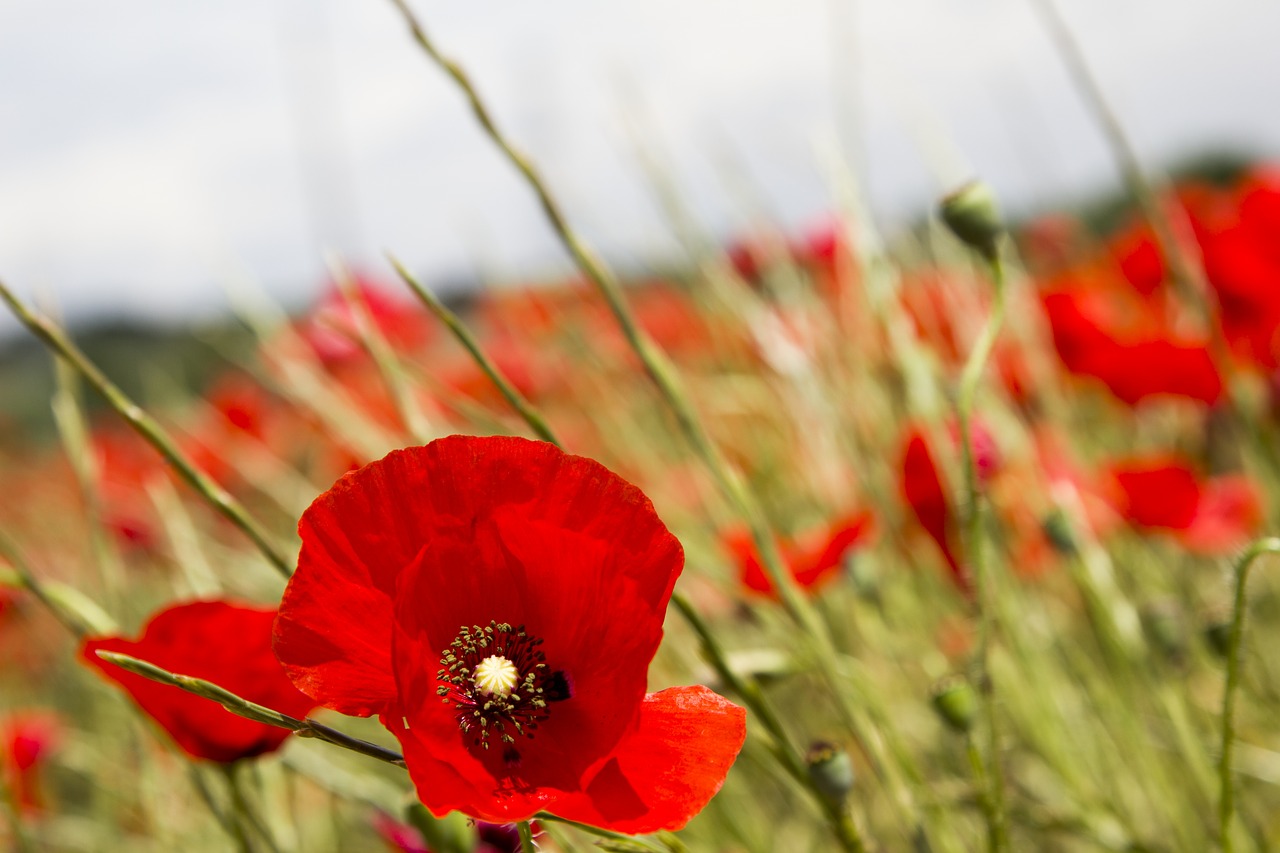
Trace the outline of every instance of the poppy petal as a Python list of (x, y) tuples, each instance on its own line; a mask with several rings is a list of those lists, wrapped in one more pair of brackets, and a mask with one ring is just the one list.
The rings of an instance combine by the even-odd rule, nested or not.
[(717, 794), (746, 737), (745, 711), (703, 686), (674, 687), (645, 697), (636, 731), (624, 739), (582, 792), (563, 795), (550, 809), (558, 816), (630, 835), (680, 829)]

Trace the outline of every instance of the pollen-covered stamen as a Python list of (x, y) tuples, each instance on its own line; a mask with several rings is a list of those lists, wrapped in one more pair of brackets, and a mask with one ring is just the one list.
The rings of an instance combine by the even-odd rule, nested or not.
[(457, 709), (457, 720), (462, 732), (474, 733), (473, 745), (488, 750), (492, 736), (508, 746), (504, 753), (510, 761), (518, 761), (519, 753), (513, 746), (516, 735), (532, 738), (539, 722), (548, 717), (548, 703), (569, 698), (568, 682), (563, 672), (550, 669), (541, 650), (542, 640), (529, 636), (522, 627), (495, 621), (486, 626), (463, 627), (441, 657), (437, 691), (446, 704)]

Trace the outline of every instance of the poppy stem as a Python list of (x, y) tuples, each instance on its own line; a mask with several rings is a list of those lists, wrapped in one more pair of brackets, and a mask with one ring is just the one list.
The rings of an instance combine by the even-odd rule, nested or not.
[(1224, 853), (1232, 853), (1234, 847), (1231, 836), (1231, 826), (1234, 816), (1234, 790), (1232, 770), (1232, 756), (1234, 741), (1234, 723), (1235, 699), (1240, 677), (1240, 655), (1247, 604), (1246, 587), (1250, 569), (1257, 558), (1264, 554), (1280, 554), (1280, 538), (1269, 537), (1257, 540), (1246, 549), (1235, 562), (1233, 569), (1234, 585), (1234, 603), (1227, 650), (1227, 666), (1221, 710), (1221, 738), (1219, 771), (1220, 791), (1219, 814), (1219, 842)]
[(326, 259), (329, 271), (352, 315), (361, 345), (371, 357), (390, 394), (404, 429), (416, 443), (425, 444), (434, 437), (431, 424), (415, 401), (403, 367), (386, 337), (372, 317), (370, 309), (351, 272), (335, 255)]
[(469, 353), (476, 364), (530, 428), (538, 438), (563, 448), (536, 408), (514, 386), (484, 352), (479, 342), (459, 316), (445, 305), (433, 292), (420, 282), (393, 256), (388, 255), (389, 260), (399, 275), (423, 303)]
[(75, 589), (56, 582), (45, 582), (37, 579), (30, 565), (17, 546), (0, 530), (0, 561), (9, 563), (11, 570), (0, 570), (0, 585), (28, 590), (74, 637), (81, 638), (87, 635), (105, 635), (116, 632), (114, 620), (96, 603)]
[(831, 798), (817, 788), (802, 757), (791, 742), (781, 720), (766, 699), (757, 682), (752, 676), (739, 674), (730, 666), (726, 655), (709, 627), (689, 601), (678, 592), (673, 594), (671, 600), (699, 639), (705, 656), (727, 687), (734, 691), (759, 720), (773, 741), (771, 750), (786, 772), (811, 795), (823, 813), (842, 849), (851, 853), (861, 853), (867, 849), (846, 805)]
[(988, 789), (984, 797), (989, 849), (994, 853), (1008, 849), (1007, 825), (1004, 802), (1004, 779), (999, 754), (999, 732), (993, 684), (989, 671), (990, 649), (996, 621), (992, 584), (987, 563), (984, 523), (985, 501), (979, 481), (973, 444), (972, 417), (977, 388), (1004, 321), (1006, 275), (999, 251), (986, 256), (993, 280), (994, 300), (991, 312), (963, 368), (958, 389), (956, 407), (962, 455), (965, 497), (964, 542), (975, 589), (975, 601), (979, 622), (979, 639), (971, 665), (970, 678), (982, 699), (987, 732), (988, 770)]
[(139, 435), (161, 454), (168, 464), (218, 511), (251, 540), (272, 566), (286, 579), (291, 575), (293, 562), (267, 532), (229, 492), (193, 464), (159, 423), (132, 400), (93, 363), (70, 339), (62, 329), (48, 318), (35, 313), (0, 281), (0, 297), (24, 326), (74, 368)]
[(531, 825), (528, 820), (517, 822), (517, 829), (521, 845), (522, 853), (536, 853), (537, 847), (534, 841)]
[(309, 719), (298, 719), (249, 701), (213, 683), (193, 677), (170, 672), (150, 663), (127, 655), (99, 650), (98, 657), (137, 675), (161, 683), (173, 686), (218, 703), (231, 713), (262, 723), (292, 730), (299, 736), (315, 738), (329, 743), (399, 767), (405, 768), (403, 756), (379, 745), (364, 741)]
[(654, 851), (654, 853), (668, 853), (668, 848), (660, 846), (642, 837), (631, 836), (576, 821), (546, 812), (539, 812), (533, 817), (541, 823), (552, 822), (561, 824), (591, 835), (614, 842), (620, 846), (639, 851)]

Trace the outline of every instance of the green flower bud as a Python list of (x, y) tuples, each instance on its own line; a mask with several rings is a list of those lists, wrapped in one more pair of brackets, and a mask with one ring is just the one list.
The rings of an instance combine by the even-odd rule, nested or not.
[(806, 759), (809, 775), (815, 786), (824, 796), (835, 802), (842, 802), (853, 788), (855, 783), (855, 772), (849, 753), (841, 747), (827, 742), (819, 741), (812, 745), (806, 755)]
[(965, 677), (957, 675), (942, 679), (933, 688), (932, 703), (935, 710), (947, 725), (957, 732), (966, 733), (971, 730), (978, 710), (977, 696), (971, 684)]
[(1230, 618), (1224, 614), (1214, 614), (1208, 620), (1203, 629), (1204, 640), (1211, 651), (1218, 657), (1225, 660), (1229, 656), (1232, 625)]
[(1065, 556), (1073, 556), (1079, 551), (1070, 522), (1062, 511), (1058, 509), (1054, 509), (1042, 520), (1041, 525), (1046, 538), (1055, 551), (1059, 554)]
[(940, 214), (943, 221), (957, 238), (989, 259), (996, 257), (998, 239), (1006, 230), (991, 190), (985, 183), (975, 180), (964, 185), (944, 197), (940, 204)]

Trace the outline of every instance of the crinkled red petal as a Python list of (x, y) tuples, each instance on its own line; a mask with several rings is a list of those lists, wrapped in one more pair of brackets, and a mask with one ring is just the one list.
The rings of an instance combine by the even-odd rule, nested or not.
[[(399, 681), (400, 706), (407, 707), (409, 728), (416, 740), (495, 801), (486, 814), (505, 820), (511, 793), (546, 788), (572, 789), (604, 758), (634, 722), (644, 696), (647, 668), (660, 643), (667, 593), (651, 581), (659, 566), (646, 564), (653, 555), (620, 553), (615, 543), (522, 517), (508, 506), (469, 530), (438, 538), (403, 575), (397, 598), (394, 664)], [(487, 625), (493, 620), (521, 627), (539, 640), (550, 672), (562, 671), (572, 692), (569, 699), (552, 703), (534, 738), (516, 737), (517, 762), (510, 762), (501, 744), (486, 752), (473, 743), (477, 733), (463, 734), (455, 711), (437, 697), (435, 676), (441, 654), (462, 627)]]
[(597, 772), (583, 791), (562, 794), (549, 810), (565, 818), (627, 834), (642, 834), (681, 828), (704, 808), (721, 787), (744, 741), (746, 732), (745, 710), (702, 686), (674, 687), (645, 697), (636, 731), (620, 743), (607, 763)]

